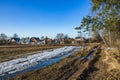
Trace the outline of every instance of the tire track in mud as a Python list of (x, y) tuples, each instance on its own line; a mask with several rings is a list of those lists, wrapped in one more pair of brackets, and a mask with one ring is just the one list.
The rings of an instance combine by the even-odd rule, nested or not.
[[(93, 72), (98, 70), (95, 66), (94, 68), (94, 64), (98, 61), (101, 56), (99, 54), (101, 51), (99, 46), (95, 46), (95, 48), (94, 46), (92, 50), (84, 59), (80, 60), (80, 64), (77, 71), (72, 74), (72, 76), (71, 76), (66, 80), (87, 80), (87, 77), (89, 77), (89, 74)], [(88, 55), (89, 57), (91, 53), (92, 54), (92, 58), (91, 59), (87, 59)]]
[[(97, 46), (93, 47), (93, 46), (91, 47), (90, 45), (90, 49), (81, 50), (80, 52), (76, 53), (71, 56), (67, 58), (66, 58), (60, 62), (50, 66), (51, 67), (47, 67), (43, 69), (31, 72), (32, 74), (33, 75), (29, 76), (30, 74), (30, 72), (25, 74), (23, 74), (26, 78), (27, 75), (27, 78), (23, 79), (22, 76), (23, 75), (21, 75), (19, 79), (26, 80), (26, 79), (31, 80), (86, 80), (89, 76), (90, 73), (94, 73), (93, 72), (98, 70), (95, 66), (94, 68), (94, 64), (98, 61), (101, 56), (99, 54), (101, 51), (101, 49), (98, 49), (101, 47)], [(92, 55), (92, 58), (88, 56)], [(35, 79), (31, 79), (34, 78), (34, 77), (36, 76), (36, 78)], [(16, 80), (16, 78), (13, 79)], [(83, 57), (85, 58), (80, 58)], [(11, 80), (13, 80), (12, 78)], [(85, 55), (82, 55), (83, 54)]]

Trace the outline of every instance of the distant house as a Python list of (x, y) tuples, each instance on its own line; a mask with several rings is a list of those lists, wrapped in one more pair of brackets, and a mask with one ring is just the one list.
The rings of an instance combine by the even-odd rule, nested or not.
[(22, 44), (45, 44), (45, 40), (41, 40), (37, 37), (33, 37), (29, 38), (30, 37), (26, 38), (23, 38), (19, 41), (21, 45)]
[(33, 37), (31, 38), (30, 39), (30, 43), (33, 44), (40, 44), (40, 39), (37, 37)]
[(45, 38), (45, 44), (51, 44), (52, 43), (52, 39), (50, 38)]
[(45, 40), (40, 40), (39, 44), (45, 44), (46, 43)]
[(60, 44), (60, 40), (59, 39), (55, 39), (55, 43), (58, 44)]
[(16, 44), (19, 44), (20, 38), (12, 38), (15, 40)]
[(57, 40), (55, 39), (51, 41), (51, 44), (57, 44)]
[(73, 40), (75, 41), (71, 43), (77, 44), (81, 44), (85, 39), (82, 37), (77, 37)]
[(64, 41), (66, 40), (62, 39), (60, 40), (60, 44), (64, 44)]
[(30, 38), (25, 38), (25, 44), (30, 44)]
[(11, 38), (9, 39), (8, 40), (8, 44), (20, 44), (19, 40), (20, 42), (20, 38)]
[(20, 42), (19, 40), (20, 44), (30, 44), (30, 38), (22, 38), (21, 40), (20, 38)]
[(22, 38), (21, 40), (20, 38), (20, 42), (19, 40), (20, 44), (25, 44), (24, 38)]

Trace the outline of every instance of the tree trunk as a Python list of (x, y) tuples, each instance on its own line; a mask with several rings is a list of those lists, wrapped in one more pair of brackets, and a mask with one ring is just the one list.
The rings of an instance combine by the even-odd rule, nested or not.
[(111, 34), (110, 30), (109, 32), (109, 41), (110, 47), (112, 45)]
[(108, 43), (106, 41), (102, 35), (101, 35), (99, 31), (97, 31), (100, 36), (107, 47), (109, 47)]

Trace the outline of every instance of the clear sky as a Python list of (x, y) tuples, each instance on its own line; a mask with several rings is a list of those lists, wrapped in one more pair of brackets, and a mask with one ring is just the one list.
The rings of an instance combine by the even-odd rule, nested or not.
[(55, 37), (57, 33), (62, 33), (67, 34), (71, 37), (73, 37), (77, 36), (77, 32), (74, 28), (77, 26), (79, 26), (83, 16), (88, 15), (86, 14), (90, 13), (91, 8), (90, 0), (0, 0), (0, 33), (4, 33), (9, 36), (11, 36), (15, 33), (16, 33), (21, 37), (30, 36), (28, 37), (36, 36), (40, 37), (43, 36), (47, 36), (53, 38)]

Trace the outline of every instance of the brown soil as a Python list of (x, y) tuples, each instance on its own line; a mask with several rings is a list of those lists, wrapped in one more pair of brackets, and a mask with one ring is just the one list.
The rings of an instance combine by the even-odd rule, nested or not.
[(34, 71), (31, 71), (21, 75), (15, 77), (9, 80), (73, 80), (73, 78), (75, 79), (79, 79), (79, 78), (82, 74), (83, 72), (84, 74), (85, 69), (87, 69), (89, 64), (94, 64), (89, 62), (92, 62), (86, 59), (82, 60), (81, 61), (81, 56), (84, 57), (85, 57), (89, 54), (87, 53), (90, 52), (92, 48), (93, 47), (87, 47), (89, 48), (85, 48), (78, 52), (76, 52), (69, 57), (65, 58), (61, 61), (57, 63), (50, 66), (46, 67), (45, 68)]
[[(78, 52), (73, 53), (72, 55), (66, 58), (65, 58), (59, 62), (47, 67), (33, 71), (28, 72), (21, 75), (19, 75), (9, 80), (120, 80), (120, 65), (118, 56), (119, 57), (120, 57), (119, 54), (114, 55), (116, 54), (114, 53), (119, 53), (119, 52), (112, 50), (106, 50), (102, 48), (99, 48), (95, 50), (95, 53), (91, 59), (86, 59), (88, 58), (81, 59), (81, 57), (86, 57), (92, 51), (90, 50), (94, 47), (88, 46), (89, 47), (85, 48), (82, 49)], [(116, 57), (117, 55), (117, 59)]]

